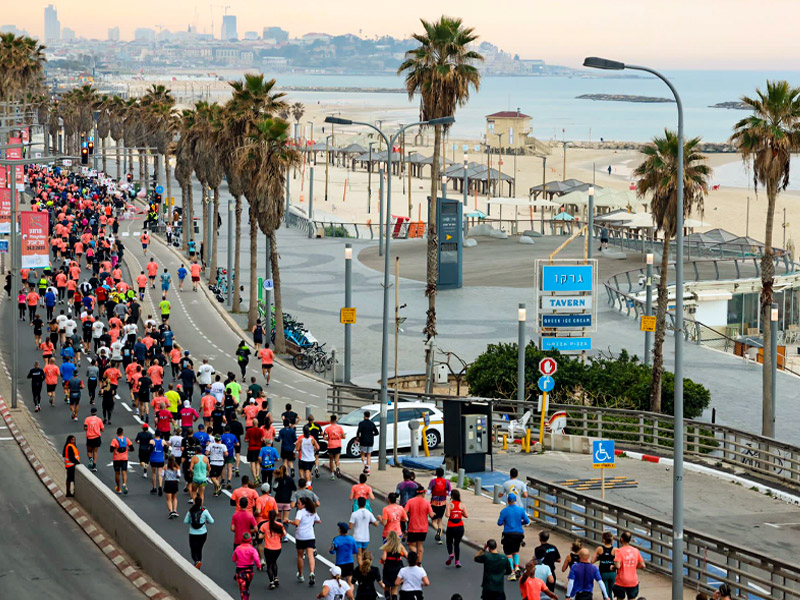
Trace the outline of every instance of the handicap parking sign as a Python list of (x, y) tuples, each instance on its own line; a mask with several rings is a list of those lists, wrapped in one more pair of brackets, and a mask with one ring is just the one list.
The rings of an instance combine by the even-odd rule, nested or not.
[(592, 460), (593, 468), (615, 468), (615, 442), (611, 440), (596, 440), (592, 442)]

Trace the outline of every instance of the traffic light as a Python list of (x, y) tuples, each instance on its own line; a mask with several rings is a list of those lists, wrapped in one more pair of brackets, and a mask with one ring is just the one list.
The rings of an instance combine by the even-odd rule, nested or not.
[(126, 176), (128, 184), (129, 183), (131, 183), (133, 178), (131, 173), (128, 173)]
[(87, 147), (83, 147), (81, 150), (81, 164), (84, 165), (88, 165), (88, 158), (89, 152)]
[(155, 201), (160, 204), (162, 201), (162, 195), (157, 193), (155, 196)]
[(88, 152), (88, 154), (93, 155), (94, 151), (94, 143), (91, 138), (90, 139), (87, 146)]

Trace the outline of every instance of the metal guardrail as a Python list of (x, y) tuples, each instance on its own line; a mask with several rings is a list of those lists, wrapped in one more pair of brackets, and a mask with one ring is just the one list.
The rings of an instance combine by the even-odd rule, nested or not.
[[(632, 532), (634, 546), (638, 547), (649, 570), (666, 575), (671, 575), (673, 567), (671, 524), (551, 483), (528, 477), (528, 510), (533, 520), (572, 538), (578, 538), (599, 546), (603, 531), (611, 530), (618, 535), (624, 531)], [(761, 555), (723, 540), (689, 529), (684, 529), (684, 554), (682, 558), (684, 586), (711, 594), (722, 582), (730, 585), (733, 597), (749, 599), (774, 599), (785, 600), (800, 599), (800, 567), (767, 556)]]

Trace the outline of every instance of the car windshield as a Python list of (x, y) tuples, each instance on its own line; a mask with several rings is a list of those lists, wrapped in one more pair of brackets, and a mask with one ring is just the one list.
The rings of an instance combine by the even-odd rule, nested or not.
[(357, 426), (364, 416), (364, 411), (360, 408), (349, 413), (337, 421), (341, 426)]

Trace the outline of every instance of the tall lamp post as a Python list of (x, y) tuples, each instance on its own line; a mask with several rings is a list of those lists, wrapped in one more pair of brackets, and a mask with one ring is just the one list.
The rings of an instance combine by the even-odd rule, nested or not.
[(675, 365), (674, 388), (674, 453), (673, 486), (672, 595), (673, 600), (683, 600), (683, 561), (684, 547), (683, 534), (684, 524), (683, 503), (684, 444), (683, 401), (683, 329), (684, 307), (684, 275), (683, 271), (684, 239), (683, 227), (684, 215), (684, 119), (681, 99), (675, 87), (664, 75), (650, 68), (596, 57), (587, 57), (583, 63), (586, 67), (610, 70), (622, 70), (627, 69), (647, 72), (662, 80), (669, 88), (675, 98), (678, 114), (678, 152), (677, 169), (679, 174), (677, 186), (676, 229), (676, 251), (675, 270), (676, 274), (674, 356)]
[(331, 135), (326, 136), (326, 148), (325, 153), (326, 159), (325, 182), (324, 199), (327, 203), (328, 199), (329, 172), (330, 157), (329, 150), (329, 140), (331, 140), (333, 136)]
[(588, 190), (588, 214), (587, 237), (588, 244), (587, 249), (588, 258), (593, 258), (594, 213), (594, 197), (595, 191), (594, 186), (590, 186)]
[(468, 154), (466, 151), (464, 154), (464, 173), (462, 185), (463, 187), (463, 203), (466, 208), (468, 201), (468, 197), (469, 193), (468, 188), (469, 188), (468, 167)]
[[(646, 279), (645, 283), (646, 287), (646, 297), (645, 314), (649, 317), (652, 313), (652, 288), (653, 266), (654, 256), (652, 252), (646, 253)], [(644, 351), (645, 365), (650, 366), (651, 362), (652, 334), (649, 330), (645, 330), (645, 346)]]
[(316, 164), (316, 151), (315, 153), (313, 149), (314, 141), (314, 123), (315, 122), (311, 121), (306, 122), (310, 125), (310, 132), (311, 150), (314, 160), (314, 164)]
[[(352, 243), (346, 243), (344, 252), (345, 262), (345, 293), (344, 306), (349, 309), (352, 305)], [(349, 384), (351, 379), (351, 324), (344, 324), (344, 351), (345, 355), (344, 370), (344, 382)]]
[[(381, 409), (379, 451), (379, 470), (386, 470), (386, 425), (388, 401), (388, 354), (389, 350), (390, 272), (391, 212), (391, 175), (386, 180), (386, 207), (384, 212), (385, 218), (383, 302), (381, 365), (381, 378), (380, 397)], [(357, 125), (369, 127), (378, 133), (381, 139), (386, 142), (388, 151), (387, 164), (387, 172), (391, 174), (392, 162), (392, 147), (402, 133), (409, 128), (424, 125), (449, 125), (455, 121), (452, 116), (413, 123), (400, 128), (391, 139), (380, 129), (371, 123), (355, 121), (332, 116), (328, 116), (324, 121), (333, 125)]]
[(372, 193), (371, 184), (372, 162), (372, 146), (377, 143), (373, 141), (368, 144), (369, 149), (368, 172), (368, 204), (367, 209), (368, 215), (371, 211), (371, 201)]

